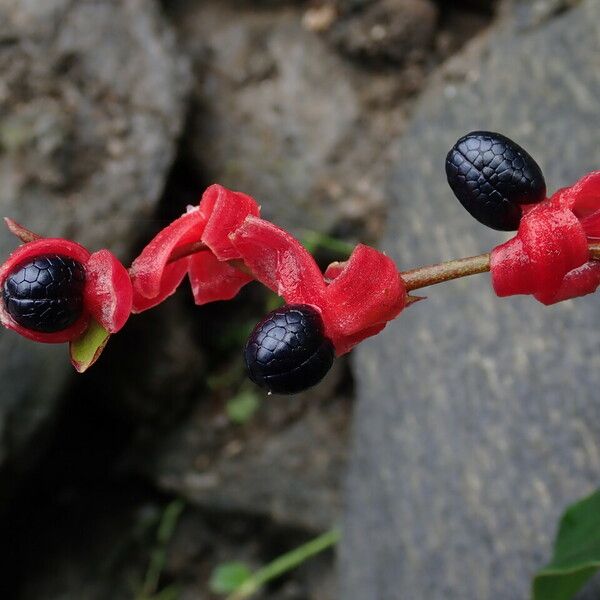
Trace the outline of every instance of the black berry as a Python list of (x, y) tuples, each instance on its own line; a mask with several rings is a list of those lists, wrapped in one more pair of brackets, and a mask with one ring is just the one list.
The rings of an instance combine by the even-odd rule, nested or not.
[(6, 309), (16, 323), (30, 330), (48, 333), (62, 331), (75, 323), (82, 314), (83, 306), (83, 292), (85, 280), (85, 272), (82, 264), (66, 256), (52, 254), (39, 256), (18, 265), (6, 278), (3, 288), (3, 298)]
[(526, 151), (510, 139), (498, 133), (479, 131), (468, 134), (458, 140), (448, 154), (446, 160), (446, 171), (448, 182), (454, 193), (463, 206), (475, 219), (496, 230), (509, 231), (518, 229), (521, 216), (521, 205), (539, 202), (545, 198), (546, 186), (540, 167)]
[(325, 337), (323, 321), (317, 310), (307, 305), (288, 305), (270, 313), (256, 325), (245, 346), (244, 354), (250, 380), (274, 393), (291, 394), (305, 390), (317, 384), (325, 376), (332, 366), (335, 354), (332, 342)]

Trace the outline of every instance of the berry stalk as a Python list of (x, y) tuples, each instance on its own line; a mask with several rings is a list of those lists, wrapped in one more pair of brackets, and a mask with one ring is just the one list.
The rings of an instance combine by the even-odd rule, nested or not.
[(437, 264), (416, 268), (405, 272), (401, 272), (401, 276), (405, 283), (407, 291), (410, 291), (426, 287), (447, 281), (489, 271), (490, 269), (490, 254), (486, 253), (477, 256), (457, 259)]
[(201, 241), (197, 241), (182, 245), (175, 249), (172, 253), (167, 262), (167, 264), (173, 263), (181, 259), (204, 251), (208, 251), (209, 249), (207, 245)]

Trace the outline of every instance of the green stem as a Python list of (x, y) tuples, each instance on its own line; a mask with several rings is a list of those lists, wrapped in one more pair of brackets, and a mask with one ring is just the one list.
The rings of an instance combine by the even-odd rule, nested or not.
[(144, 600), (150, 597), (157, 592), (159, 581), (166, 562), (167, 550), (167, 546), (172, 537), (180, 517), (185, 507), (185, 503), (180, 499), (176, 499), (169, 504), (165, 509), (159, 524), (156, 537), (156, 544), (151, 553), (149, 565), (144, 580), (139, 600)]
[(336, 544), (340, 539), (341, 535), (339, 529), (332, 529), (301, 546), (279, 557), (270, 563), (258, 570), (248, 579), (233, 593), (225, 600), (244, 600), (256, 593), (267, 583), (279, 577), (300, 565), (308, 559), (328, 549)]

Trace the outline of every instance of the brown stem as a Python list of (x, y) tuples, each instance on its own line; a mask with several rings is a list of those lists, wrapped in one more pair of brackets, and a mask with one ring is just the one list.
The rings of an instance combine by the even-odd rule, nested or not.
[[(490, 271), (490, 253), (485, 253), (477, 256), (453, 260), (438, 264), (421, 267), (402, 273), (402, 277), (406, 284), (407, 291), (415, 290), (451, 280)], [(593, 243), (589, 245), (590, 258), (593, 260), (600, 260), (600, 243)]]
[(231, 260), (227, 261), (229, 265), (244, 273), (248, 275), (253, 276), (253, 272), (252, 271), (241, 259), (236, 259), (238, 260)]
[(208, 250), (208, 246), (200, 241), (185, 244), (175, 249), (169, 258), (166, 264), (170, 264), (178, 260), (197, 253)]
[(594, 244), (589, 244), (590, 258), (594, 260), (600, 260), (600, 243), (592, 243)]
[(451, 280), (471, 275), (485, 272), (490, 270), (490, 253), (459, 259), (433, 265), (421, 267), (401, 273), (403, 279), (406, 285), (407, 292)]
[[(401, 273), (406, 286), (407, 291), (415, 290), (451, 280), (485, 272), (490, 271), (490, 253), (453, 260), (441, 263), (417, 268)], [(183, 258), (203, 251), (207, 251), (208, 247), (201, 241), (183, 245), (176, 249), (168, 260), (169, 264)], [(251, 276), (251, 270), (240, 260), (231, 260), (227, 262), (235, 268)], [(590, 258), (594, 260), (600, 260), (600, 243), (589, 244)]]

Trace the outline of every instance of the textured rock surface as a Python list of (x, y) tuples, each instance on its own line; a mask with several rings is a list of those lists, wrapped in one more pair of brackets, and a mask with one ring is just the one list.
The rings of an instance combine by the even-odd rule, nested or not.
[(487, 23), (490, 14), (447, 3), (441, 12), (431, 0), (340, 0), (336, 2), (287, 2), (264, 4), (226, 0), (181, 0), (164, 4), (179, 32), (183, 46), (193, 59), (195, 80), (192, 105), (185, 140), (186, 157), (194, 168), (204, 173), (208, 181), (217, 181), (252, 194), (262, 203), (264, 215), (300, 234), (303, 229), (312, 229), (371, 242), (381, 234), (386, 200), (383, 174), (387, 166), (387, 148), (405, 127), (408, 98), (423, 87), (428, 72), (441, 57), (453, 52)]
[(346, 18), (341, 18), (331, 30), (330, 39), (344, 52), (350, 55), (375, 61), (402, 63), (409, 62), (423, 62), (427, 57), (433, 42), (437, 24), (438, 12), (435, 4), (430, 0), (380, 0), (367, 6), (364, 12), (352, 13)]
[[(567, 504), (597, 487), (600, 466), (599, 337), (594, 324), (599, 311), (596, 296), (545, 308), (529, 298), (496, 299), (485, 275), (434, 288), (428, 300), (413, 307), (379, 337), (363, 345), (355, 357), (359, 396), (342, 555), (342, 597), (349, 600), (440, 599), (481, 600), (496, 598), (527, 599), (532, 573), (549, 558), (557, 519)], [(443, 171), (444, 155), (460, 135), (480, 127), (500, 131), (521, 142), (541, 164), (550, 190), (574, 181), (581, 175), (600, 166), (597, 120), (600, 80), (597, 67), (600, 33), (600, 5), (593, 0), (526, 30), (509, 21), (451, 63), (426, 94), (397, 151), (397, 165), (389, 186), (396, 199), (390, 213), (385, 248), (404, 268), (454, 256), (477, 254), (506, 238), (473, 221), (450, 194)]]
[[(47, 236), (68, 236), (92, 248), (107, 247), (125, 257), (130, 244), (150, 215), (163, 186), (164, 176), (174, 154), (174, 139), (180, 130), (185, 90), (186, 63), (176, 52), (174, 37), (161, 20), (156, 3), (144, 0), (71, 2), (66, 0), (47, 2), (15, 2), (1, 0), (0, 11), (0, 215), (8, 215)], [(4, 330), (0, 335), (2, 390), (0, 394), (0, 465), (8, 454), (16, 455), (53, 412), (59, 392), (70, 372), (64, 348), (35, 346)], [(5, 257), (17, 243), (7, 231), (0, 236), (0, 251)]]
[[(371, 237), (381, 222), (383, 195), (380, 158), (394, 131), (404, 126), (403, 111), (387, 112), (383, 120), (377, 121), (377, 103), (419, 86), (424, 78), (419, 69), (404, 77), (366, 73), (344, 59), (317, 33), (308, 30), (303, 22), (303, 11), (291, 6), (265, 10), (253, 4), (247, 6), (232, 2), (188, 2), (173, 9), (171, 15), (180, 32), (183, 45), (193, 58), (197, 77), (187, 138), (192, 163), (210, 179), (254, 195), (261, 203), (266, 216), (299, 233), (303, 228), (352, 232), (357, 228)], [(371, 118), (362, 122), (361, 115), (367, 110)]]
[(179, 427), (166, 436), (155, 437), (141, 458), (142, 470), (151, 475), (161, 489), (180, 495), (202, 509), (267, 518), (276, 524), (314, 531), (324, 531), (338, 521), (341, 503), (340, 486), (346, 463), (346, 451), (350, 404), (342, 399), (324, 400), (331, 397), (339, 375), (335, 369), (315, 391), (291, 397), (275, 396), (265, 398), (260, 411), (247, 427), (232, 427), (223, 413), (214, 404), (204, 403)]

